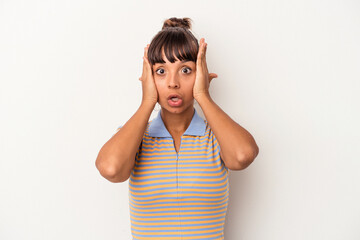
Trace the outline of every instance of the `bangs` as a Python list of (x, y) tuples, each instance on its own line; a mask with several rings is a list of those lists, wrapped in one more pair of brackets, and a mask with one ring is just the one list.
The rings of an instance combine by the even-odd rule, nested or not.
[(177, 29), (177, 31), (161, 31), (155, 36), (150, 45), (148, 51), (148, 59), (151, 65), (158, 63), (165, 63), (164, 58), (163, 60), (164, 55), (172, 64), (177, 60), (184, 61), (182, 60), (192, 61), (196, 62), (198, 53), (199, 45), (196, 39), (190, 32), (186, 33), (183, 29)]

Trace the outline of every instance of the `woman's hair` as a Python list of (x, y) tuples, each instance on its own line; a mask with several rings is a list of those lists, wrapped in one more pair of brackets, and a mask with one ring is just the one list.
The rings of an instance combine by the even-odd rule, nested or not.
[(173, 63), (177, 60), (187, 60), (196, 62), (199, 48), (198, 40), (194, 36), (191, 32), (191, 18), (177, 18), (173, 17), (165, 20), (161, 31), (158, 32), (153, 38), (148, 49), (148, 59), (151, 65), (153, 65), (156, 63), (165, 63), (162, 54), (163, 51), (168, 60)]

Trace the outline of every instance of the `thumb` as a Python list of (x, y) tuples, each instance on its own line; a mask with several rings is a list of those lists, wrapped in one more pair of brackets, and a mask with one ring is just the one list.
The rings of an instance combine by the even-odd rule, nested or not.
[(210, 83), (213, 78), (217, 78), (219, 76), (215, 73), (210, 73), (209, 76), (209, 81)]

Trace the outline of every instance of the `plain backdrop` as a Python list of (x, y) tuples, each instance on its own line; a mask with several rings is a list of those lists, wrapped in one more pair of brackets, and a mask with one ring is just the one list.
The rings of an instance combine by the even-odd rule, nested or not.
[(360, 240), (360, 128), (359, 97), (360, 83), (360, 2), (355, 0), (305, 0), (169, 1), (31, 0), (0, 0), (0, 157), (0, 240), (71, 240), (86, 239), (131, 240), (128, 198), (128, 182), (112, 183), (101, 177), (95, 166), (96, 157), (103, 144), (114, 134), (117, 127), (123, 124), (135, 113), (141, 101), (141, 82), (137, 79), (141, 76), (143, 50), (162, 26), (164, 20), (171, 17), (190, 17), (193, 21), (193, 31), (198, 40), (203, 36), (208, 44), (207, 57), (209, 71), (217, 73), (219, 77), (211, 82), (210, 93), (214, 100), (225, 112), (253, 135), (260, 149), (259, 155), (246, 170), (230, 172), (230, 197), (225, 230), (225, 240)]

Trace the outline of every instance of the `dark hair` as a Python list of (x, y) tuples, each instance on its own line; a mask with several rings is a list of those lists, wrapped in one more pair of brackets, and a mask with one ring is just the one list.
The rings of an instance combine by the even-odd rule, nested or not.
[(148, 49), (148, 59), (151, 65), (153, 65), (156, 63), (165, 63), (162, 56), (162, 52), (164, 51), (166, 58), (173, 64), (177, 59), (181, 61), (183, 60), (187, 60), (196, 62), (199, 48), (199, 44), (197, 39), (195, 37), (191, 32), (191, 18), (177, 18), (173, 17), (165, 20), (161, 31), (158, 32), (153, 38)]

